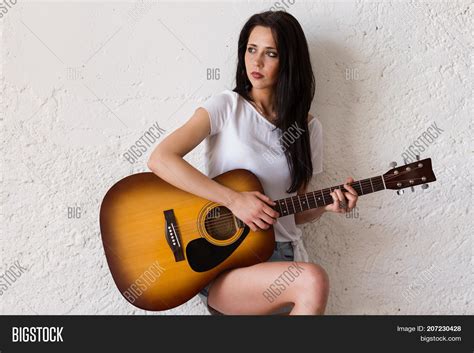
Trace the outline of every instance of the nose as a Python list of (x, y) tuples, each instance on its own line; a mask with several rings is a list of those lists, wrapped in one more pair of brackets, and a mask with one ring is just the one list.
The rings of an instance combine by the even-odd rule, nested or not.
[(262, 65), (263, 60), (262, 59), (261, 55), (255, 55), (254, 58), (254, 63), (255, 67), (259, 67), (259, 69)]

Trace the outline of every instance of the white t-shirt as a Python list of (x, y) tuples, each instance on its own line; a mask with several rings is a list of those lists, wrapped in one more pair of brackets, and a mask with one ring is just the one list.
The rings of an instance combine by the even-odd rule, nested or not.
[[(288, 134), (283, 139), (281, 129), (272, 130), (276, 127), (257, 111), (254, 106), (237, 93), (230, 90), (226, 90), (211, 97), (201, 105), (209, 113), (211, 129), (210, 135), (205, 139), (205, 160), (207, 177), (212, 178), (230, 170), (243, 168), (249, 170), (257, 176), (261, 183), (265, 194), (273, 200), (290, 197), (298, 194), (285, 192), (291, 184), (291, 176), (283, 148), (301, 133), (297, 126)], [(294, 249), (295, 261), (308, 261), (308, 256), (301, 237), (302, 233), (295, 223), (294, 214), (278, 218), (274, 226), (275, 237), (276, 241), (291, 241)], [(322, 172), (323, 145), (322, 140), (322, 126), (319, 120), (315, 117), (308, 122), (313, 169), (313, 175), (317, 174)]]

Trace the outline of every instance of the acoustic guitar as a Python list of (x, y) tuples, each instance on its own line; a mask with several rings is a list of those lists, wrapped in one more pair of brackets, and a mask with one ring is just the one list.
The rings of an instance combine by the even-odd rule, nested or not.
[[(233, 268), (244, 267), (264, 262), (271, 257), (275, 244), (274, 230), (272, 226), (265, 230), (252, 231), (248, 226), (232, 214), (230, 210), (223, 206), (177, 188), (150, 172), (132, 174), (119, 181), (108, 190), (101, 205), (100, 214), (100, 226), (106, 258), (115, 283), (125, 299), (138, 308), (154, 311), (168, 310), (188, 301), (222, 272)], [(387, 189), (394, 189), (400, 194), (406, 188), (421, 185), (423, 189), (436, 179), (432, 169), (432, 159), (428, 158), (398, 167), (392, 162), (391, 169), (382, 175), (350, 183), (360, 196)], [(277, 200), (273, 208), (283, 217), (333, 203), (330, 193), (337, 188), (345, 190), (342, 185), (327, 188)], [(214, 180), (236, 191), (258, 191), (265, 193), (259, 180), (252, 172), (244, 169), (236, 169), (217, 176)]]

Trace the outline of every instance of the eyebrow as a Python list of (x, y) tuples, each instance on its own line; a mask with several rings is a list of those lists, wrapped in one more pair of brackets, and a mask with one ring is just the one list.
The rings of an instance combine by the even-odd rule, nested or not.
[[(250, 43), (247, 45), (252, 46), (258, 47), (256, 44)], [(276, 48), (272, 47), (265, 47), (268, 49), (275, 49), (276, 51)]]

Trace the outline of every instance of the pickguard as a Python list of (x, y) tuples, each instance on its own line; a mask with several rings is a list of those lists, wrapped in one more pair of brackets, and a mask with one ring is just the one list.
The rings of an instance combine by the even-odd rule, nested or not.
[(230, 256), (238, 247), (246, 237), (251, 229), (246, 225), (238, 240), (231, 244), (226, 246), (218, 246), (209, 242), (203, 238), (196, 239), (189, 242), (186, 248), (186, 257), (192, 269), (197, 272), (205, 272), (217, 266)]

